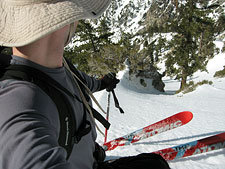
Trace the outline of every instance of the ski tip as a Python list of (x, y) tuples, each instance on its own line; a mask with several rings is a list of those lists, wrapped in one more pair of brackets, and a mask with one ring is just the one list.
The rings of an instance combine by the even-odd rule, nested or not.
[(185, 111), (178, 113), (177, 116), (182, 122), (184, 124), (188, 123), (189, 122), (193, 119), (193, 113), (189, 111)]

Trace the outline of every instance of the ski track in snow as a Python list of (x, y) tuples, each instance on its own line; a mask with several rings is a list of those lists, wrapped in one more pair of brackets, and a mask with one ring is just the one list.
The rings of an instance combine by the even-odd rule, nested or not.
[[(202, 72), (198, 72), (189, 80), (193, 80), (196, 82), (204, 79), (213, 81), (213, 85), (204, 85), (199, 87), (193, 92), (186, 94), (175, 94), (175, 91), (179, 89), (180, 83), (167, 77), (163, 79), (165, 83), (165, 93), (156, 92), (151, 90), (144, 93), (143, 90), (135, 89), (135, 85), (131, 86), (127, 79), (123, 76), (124, 72), (120, 72), (119, 77), (121, 78), (121, 82), (118, 86), (115, 91), (121, 106), (124, 110), (126, 114), (122, 114), (115, 108), (112, 96), (110, 102), (110, 112), (109, 119), (111, 126), (108, 132), (107, 142), (111, 140), (129, 133), (182, 111), (191, 111), (194, 116), (191, 122), (183, 126), (161, 134), (151, 137), (130, 145), (116, 148), (115, 150), (107, 151), (107, 159), (112, 159), (127, 156), (136, 155), (140, 153), (144, 153), (151, 152), (162, 149), (185, 143), (206, 137), (223, 132), (225, 132), (225, 101), (225, 78), (213, 78), (214, 72), (222, 69), (225, 64), (225, 54), (223, 53), (216, 56), (209, 62), (208, 67), (209, 73)], [(222, 149), (211, 152), (184, 158), (169, 162), (171, 169), (225, 169), (225, 149)], [(95, 94), (96, 97), (105, 110), (107, 106), (107, 92), (102, 91)], [(97, 141), (101, 144), (103, 144), (104, 139), (102, 135), (98, 133)], [(103, 131), (105, 129), (98, 123), (97, 123)]]

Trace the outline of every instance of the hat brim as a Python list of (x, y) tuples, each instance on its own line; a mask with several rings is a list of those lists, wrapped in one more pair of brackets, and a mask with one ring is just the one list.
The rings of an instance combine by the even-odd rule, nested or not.
[[(84, 7), (81, 3), (79, 4), (74, 0), (59, 1), (53, 3), (42, 3), (22, 6), (18, 5), (11, 6), (2, 2), (0, 4), (0, 14), (1, 18), (0, 23), (0, 45), (3, 46), (14, 47), (18, 47), (26, 45), (31, 43), (43, 37), (48, 34), (53, 32), (69, 24), (82, 19), (92, 18), (96, 18), (102, 14), (108, 6), (111, 0), (94, 0), (100, 3), (90, 4)], [(89, 8), (86, 7), (89, 6)]]

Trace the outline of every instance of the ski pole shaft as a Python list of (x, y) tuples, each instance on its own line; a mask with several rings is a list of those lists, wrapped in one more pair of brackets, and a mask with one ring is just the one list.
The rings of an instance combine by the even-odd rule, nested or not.
[[(109, 91), (108, 94), (108, 102), (107, 107), (106, 118), (107, 122), (109, 120), (109, 116), (110, 102), (110, 97), (111, 95)], [(104, 143), (106, 143), (107, 139), (108, 130), (106, 128), (105, 130), (105, 134)]]

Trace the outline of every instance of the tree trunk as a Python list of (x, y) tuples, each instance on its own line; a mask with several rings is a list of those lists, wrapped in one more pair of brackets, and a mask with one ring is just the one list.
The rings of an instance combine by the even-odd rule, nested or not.
[(178, 10), (178, 0), (175, 0), (176, 6), (176, 10)]
[(183, 90), (187, 85), (187, 75), (184, 70), (182, 73), (181, 81), (180, 90)]
[(178, 0), (173, 0), (173, 3), (176, 7), (176, 15), (178, 12)]
[(203, 49), (202, 50), (203, 46), (203, 32), (201, 32), (201, 34), (199, 46), (199, 56), (202, 57), (202, 53)]

